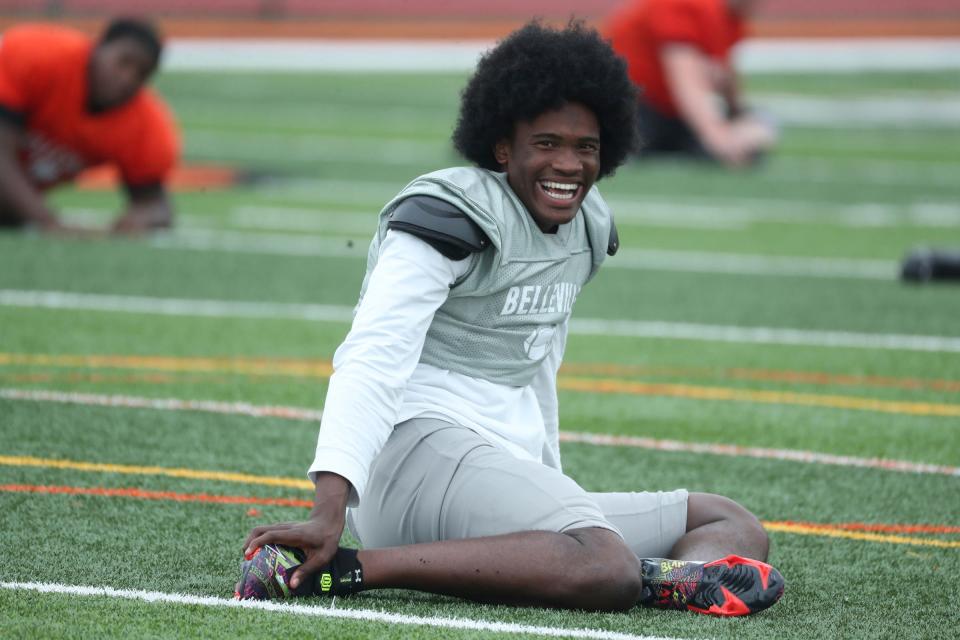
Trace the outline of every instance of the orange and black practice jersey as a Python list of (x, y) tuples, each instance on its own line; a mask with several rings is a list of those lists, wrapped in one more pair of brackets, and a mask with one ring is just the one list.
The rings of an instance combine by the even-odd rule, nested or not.
[(176, 162), (179, 151), (178, 135), (172, 116), (161, 100), (147, 88), (142, 89), (129, 101), (115, 108), (95, 113), (88, 109), (88, 65), (95, 43), (85, 35), (69, 29), (48, 25), (22, 25), (6, 30), (0, 42), (0, 116), (24, 128), (26, 134), (19, 156), (26, 173), (37, 187), (44, 189), (73, 178), (85, 168), (103, 164), (115, 165), (128, 188), (135, 189), (161, 184)]

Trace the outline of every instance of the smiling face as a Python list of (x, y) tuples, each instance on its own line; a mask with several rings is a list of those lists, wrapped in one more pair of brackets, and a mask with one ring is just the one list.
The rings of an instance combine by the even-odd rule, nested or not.
[(137, 39), (129, 37), (121, 37), (100, 44), (93, 50), (89, 70), (89, 102), (96, 110), (104, 110), (119, 106), (131, 99), (148, 80), (155, 69), (156, 60), (151, 51)]
[(508, 182), (541, 230), (545, 232), (554, 232), (558, 226), (574, 219), (587, 193), (596, 181), (600, 169), (599, 156), (600, 144), (599, 125), (593, 112), (580, 103), (566, 103), (560, 108), (542, 113), (531, 121), (517, 121), (512, 139), (505, 139), (497, 143), (494, 150), (495, 157), (507, 174)]

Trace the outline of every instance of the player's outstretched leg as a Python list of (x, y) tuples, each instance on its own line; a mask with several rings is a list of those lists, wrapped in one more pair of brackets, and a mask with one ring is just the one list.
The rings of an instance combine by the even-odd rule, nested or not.
[(302, 582), (295, 591), (289, 585), (289, 579), (293, 572), (305, 559), (300, 549), (278, 545), (265, 545), (254, 550), (241, 564), (241, 577), (235, 588), (235, 599), (285, 599), (298, 596), (321, 595), (349, 595), (361, 590), (363, 585), (362, 567), (357, 559), (357, 551), (340, 547), (330, 564), (309, 579)]
[(643, 586), (640, 604), (654, 608), (686, 610), (721, 616), (741, 616), (759, 612), (771, 606), (779, 600), (783, 593), (785, 582), (780, 572), (766, 563), (734, 555), (730, 555), (722, 559), (710, 562), (703, 562), (661, 559), (640, 559)]

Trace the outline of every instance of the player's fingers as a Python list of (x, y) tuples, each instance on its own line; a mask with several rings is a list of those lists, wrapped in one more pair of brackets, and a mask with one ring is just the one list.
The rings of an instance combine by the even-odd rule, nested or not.
[(248, 559), (256, 549), (267, 544), (278, 544), (297, 547), (302, 546), (301, 543), (302, 536), (296, 535), (291, 526), (278, 525), (261, 532), (257, 535), (250, 537), (244, 548), (244, 554)]
[(251, 547), (251, 542), (256, 538), (272, 530), (282, 530), (289, 529), (297, 523), (288, 522), (269, 525), (261, 525), (252, 529), (245, 539), (243, 547), (245, 551), (249, 550), (256, 547)]

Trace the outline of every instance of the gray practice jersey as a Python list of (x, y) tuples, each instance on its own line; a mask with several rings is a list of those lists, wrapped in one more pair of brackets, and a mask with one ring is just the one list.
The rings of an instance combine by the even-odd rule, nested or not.
[(368, 253), (367, 274), (360, 294), (362, 299), (392, 212), (404, 198), (423, 194), (450, 202), (476, 222), (492, 243), (490, 248), (472, 255), (470, 269), (452, 286), (448, 299), (437, 311), (427, 333), (420, 361), (439, 368), (509, 386), (527, 386), (552, 348), (558, 326), (568, 318), (581, 287), (594, 275), (605, 257), (612, 223), (610, 211), (595, 187), (586, 195), (578, 215), (552, 235), (542, 232), (508, 184), (505, 174), (472, 167), (460, 167), (429, 173), (411, 182), (381, 210), (378, 231)]

